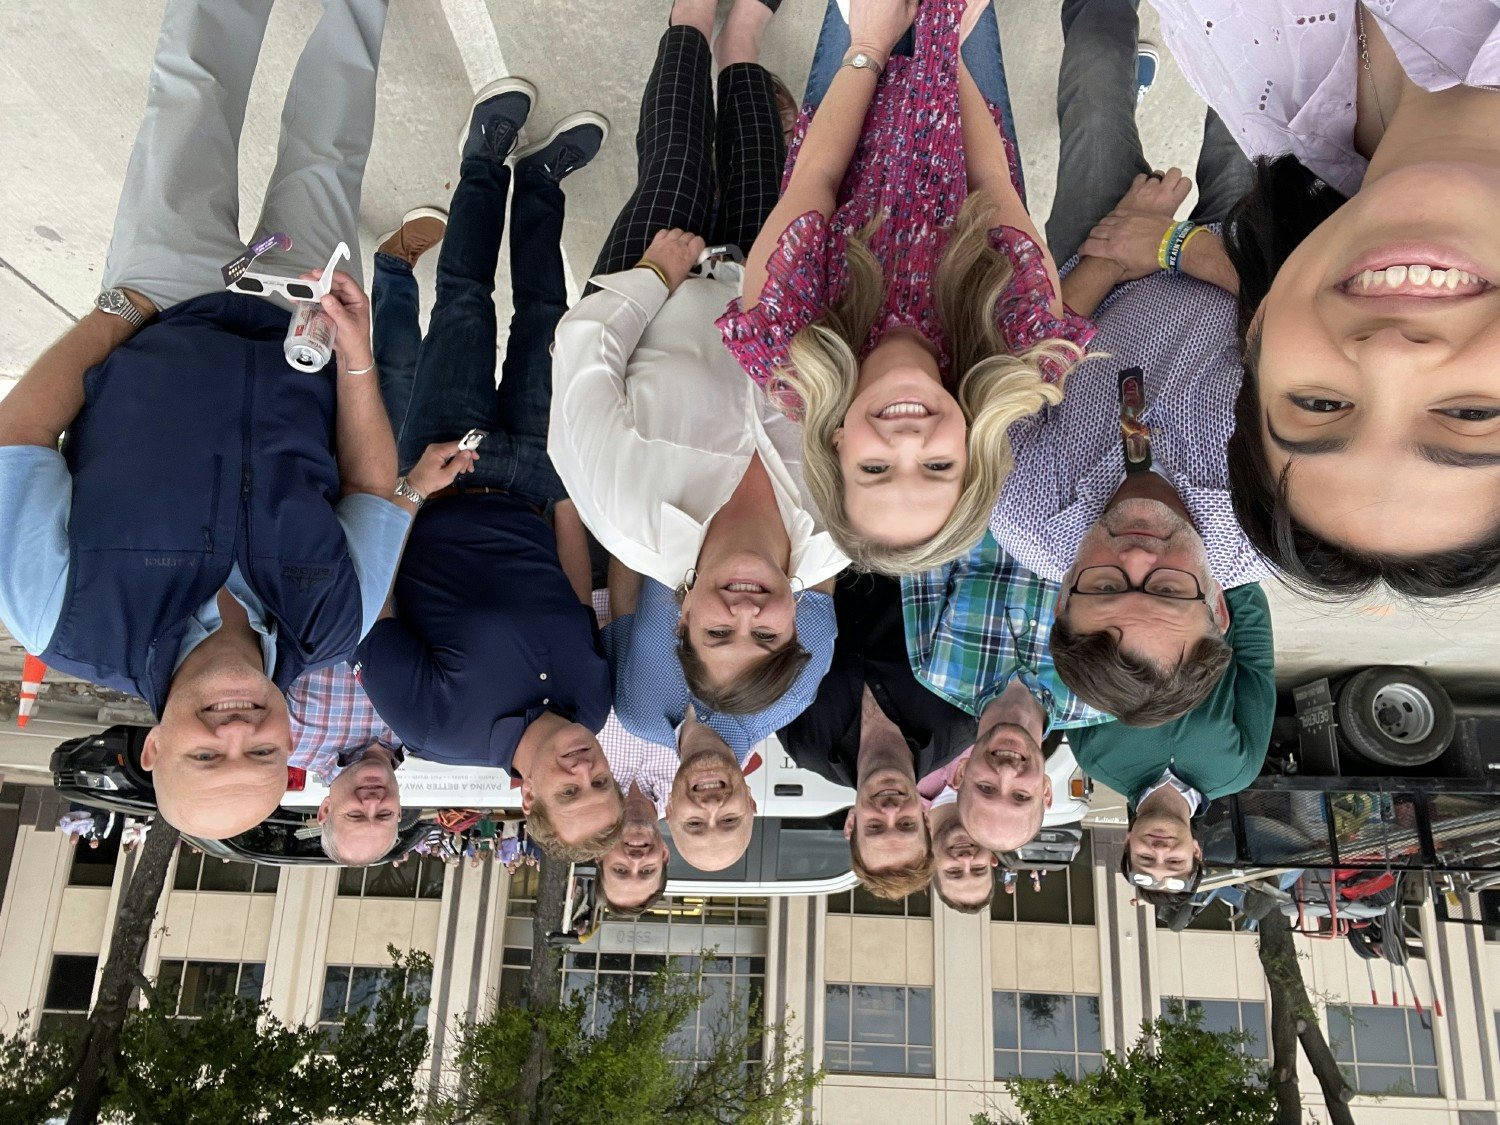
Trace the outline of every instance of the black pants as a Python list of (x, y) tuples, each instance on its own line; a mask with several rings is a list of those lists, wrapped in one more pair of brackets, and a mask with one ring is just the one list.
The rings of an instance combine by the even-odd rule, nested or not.
[(610, 232), (593, 271), (594, 275), (617, 272), (634, 266), (658, 231), (676, 227), (704, 237), (710, 244), (730, 243), (748, 250), (778, 198), (786, 151), (770, 73), (756, 63), (733, 63), (719, 74), (717, 121), (714, 107), (712, 54), (707, 40), (694, 27), (669, 27), (660, 42), (657, 58), (643, 95), (637, 139), (638, 183)]
[[(1065, 43), (1058, 79), (1057, 109), (1060, 131), (1060, 149), (1056, 196), (1046, 228), (1047, 245), (1060, 265), (1073, 256), (1094, 225), (1116, 206), (1136, 175), (1153, 170), (1145, 158), (1135, 120), (1138, 23), (1137, 0), (1064, 0), (1061, 16)], [(1191, 218), (1196, 223), (1220, 222), (1251, 186), (1254, 169), (1218, 116), (1209, 108), (1195, 174), (1199, 197)]]

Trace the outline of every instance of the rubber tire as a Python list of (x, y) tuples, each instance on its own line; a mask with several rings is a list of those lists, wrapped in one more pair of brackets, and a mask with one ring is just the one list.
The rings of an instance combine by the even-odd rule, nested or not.
[[(1360, 757), (1378, 765), (1397, 768), (1415, 768), (1432, 762), (1447, 749), (1453, 738), (1456, 718), (1453, 705), (1445, 690), (1429, 675), (1416, 668), (1397, 666), (1377, 666), (1360, 670), (1339, 689), (1336, 709), (1339, 733), (1347, 746)], [(1383, 688), (1401, 684), (1424, 695), (1433, 711), (1433, 729), (1419, 742), (1403, 743), (1391, 738), (1372, 718), (1374, 698)]]

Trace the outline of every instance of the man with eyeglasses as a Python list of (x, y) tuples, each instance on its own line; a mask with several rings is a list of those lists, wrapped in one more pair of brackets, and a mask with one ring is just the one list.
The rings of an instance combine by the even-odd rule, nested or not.
[(1247, 585), (1224, 594), (1231, 621), (1226, 639), (1234, 659), (1203, 702), (1185, 715), (1157, 727), (1143, 728), (1116, 723), (1073, 731), (1069, 738), (1083, 772), (1126, 797), (1132, 816), (1121, 863), (1122, 872), (1144, 900), (1170, 904), (1191, 893), (1201, 873), (1201, 851), (1191, 828), (1213, 799), (1243, 790), (1260, 772), (1267, 753), (1275, 711), (1274, 646), (1267, 598), (1259, 585)]

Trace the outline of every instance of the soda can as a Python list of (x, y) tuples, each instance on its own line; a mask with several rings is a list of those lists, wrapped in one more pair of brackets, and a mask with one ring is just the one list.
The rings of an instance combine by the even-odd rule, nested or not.
[(336, 336), (336, 324), (318, 303), (311, 302), (298, 302), (295, 307), (284, 343), (284, 353), (289, 364), (302, 371), (320, 372), (332, 358)]

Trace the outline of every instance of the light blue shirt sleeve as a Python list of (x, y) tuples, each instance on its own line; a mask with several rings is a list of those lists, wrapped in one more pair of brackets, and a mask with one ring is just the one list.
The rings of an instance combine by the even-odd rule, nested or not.
[(391, 501), (366, 493), (356, 493), (342, 499), (335, 508), (336, 516), (343, 529), (361, 593), (362, 603), (361, 638), (369, 632), (377, 620), (387, 597), (399, 563), (411, 515)]
[(68, 524), (71, 507), (71, 477), (64, 459), (58, 451), (36, 446), (22, 445), (0, 447), (0, 546), (0, 619), (19, 643), (31, 654), (40, 654), (48, 647), (58, 624), (66, 592), (69, 563)]

